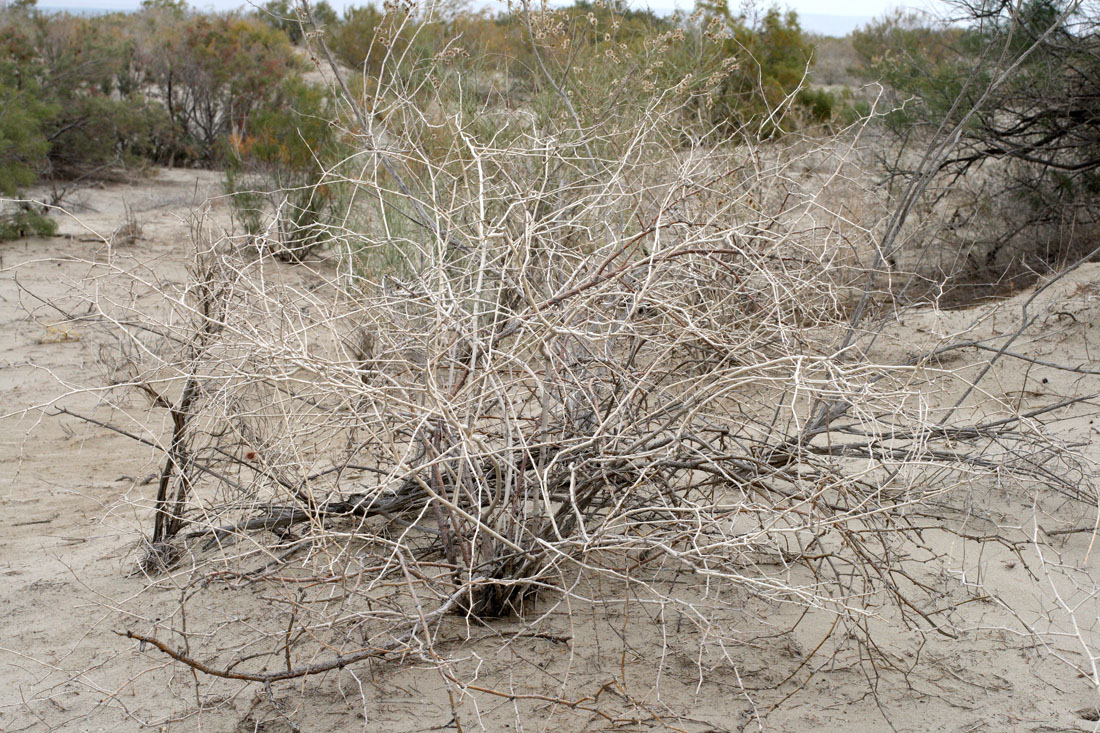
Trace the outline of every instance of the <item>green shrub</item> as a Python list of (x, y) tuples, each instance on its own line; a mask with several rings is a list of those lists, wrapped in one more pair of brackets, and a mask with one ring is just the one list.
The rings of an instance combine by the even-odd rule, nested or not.
[[(997, 201), (1006, 202), (1001, 215), (982, 228), (984, 254), (972, 253), (980, 277), (999, 277), (1009, 268), (1039, 269), (1092, 245), (1100, 219), (1100, 134), (1096, 122), (1100, 117), (1100, 14), (1095, 7), (1058, 0), (1028, 0), (1018, 5), (973, 10), (967, 26), (937, 24), (922, 16), (896, 14), (871, 24), (854, 36), (865, 74), (882, 80), (904, 106), (887, 119), (903, 143), (910, 138), (923, 147), (926, 131), (958, 129), (949, 154), (938, 162), (938, 170), (957, 178), (983, 170), (981, 181)], [(895, 172), (903, 177), (911, 172), (900, 166)]]
[(249, 185), (257, 183), (256, 179), (241, 173), (238, 166), (230, 165), (226, 170), (225, 190), (230, 196), (229, 201), (233, 216), (237, 223), (243, 228), (244, 232), (252, 236), (259, 235), (263, 230), (267, 216), (267, 206), (268, 198), (263, 191), (253, 189)]
[(227, 186), (235, 214), (250, 234), (260, 233), (268, 216), (273, 216), (277, 237), (278, 256), (288, 260), (300, 260), (325, 243), (324, 228), (337, 201), (335, 185), (326, 179), (325, 170), (337, 160), (343, 150), (332, 121), (338, 118), (328, 90), (293, 77), (285, 81), (271, 101), (252, 115), (245, 135), (234, 135), (229, 138), (227, 156)]
[(44, 214), (32, 208), (26, 207), (21, 207), (13, 213), (0, 216), (0, 241), (8, 241), (25, 237), (31, 237), (35, 236), (44, 237), (54, 236), (57, 231), (57, 223)]
[(32, 40), (26, 30), (32, 17), (26, 10), (8, 9), (0, 18), (0, 195), (14, 195), (19, 187), (31, 184), (45, 167), (49, 149), (48, 134), (58, 114), (58, 107), (45, 100), (47, 96), (40, 83), (40, 65)]
[(799, 106), (813, 122), (827, 122), (833, 119), (838, 107), (838, 100), (834, 94), (824, 89), (804, 89), (799, 91), (796, 100)]
[[(320, 129), (313, 116), (333, 116), (296, 79), (304, 65), (290, 43), (305, 40), (293, 0), (270, 0), (260, 15), (194, 13), (180, 0), (144, 0), (141, 12), (88, 17), (39, 13), (32, 7), (10, 7), (0, 12), (0, 187), (9, 193), (44, 174), (67, 178), (95, 176), (116, 166), (183, 163), (232, 167), (233, 190), (247, 189), (262, 178), (272, 190), (301, 191), (292, 208), (305, 217), (323, 217), (327, 205), (305, 169), (331, 140), (330, 131)], [(388, 4), (384, 12), (370, 5), (348, 9), (342, 22), (323, 1), (312, 8), (330, 46), (340, 61), (366, 72), (349, 80), (369, 100), (379, 87), (391, 94), (415, 96), (426, 120), (386, 120), (392, 100), (382, 100), (378, 121), (418, 127), (425, 148), (459, 150), (454, 160), (459, 165), (464, 147), (443, 120), (458, 110), (477, 139), (522, 134), (523, 124), (541, 125), (575, 115), (576, 129), (593, 129), (625, 114), (643, 113), (643, 105), (622, 105), (623, 98), (647, 99), (662, 95), (681, 101), (703, 128), (739, 129), (752, 123), (777, 132), (786, 109), (797, 101), (807, 119), (822, 121), (835, 114), (830, 96), (820, 92), (797, 93), (812, 53), (793, 13), (768, 12), (752, 27), (731, 15), (725, 2), (710, 2), (696, 18), (661, 18), (648, 11), (634, 11), (620, 1), (580, 2), (573, 7), (497, 16), (463, 11), (419, 16), (400, 4)], [(302, 134), (314, 145), (307, 157), (299, 145)]]
[[(258, 17), (273, 28), (283, 32), (295, 45), (301, 44), (304, 38), (303, 33), (303, 26), (308, 27), (308, 23), (299, 18), (297, 3), (293, 0), (270, 0), (258, 8)], [(321, 26), (327, 29), (330, 35), (339, 23), (339, 17), (331, 5), (323, 0), (311, 4), (312, 18)]]
[(134, 44), (127, 35), (124, 16), (77, 17), (66, 14), (45, 14), (9, 11), (2, 16), (3, 33), (10, 43), (19, 43), (21, 50), (11, 57), (18, 83), (35, 97), (35, 103), (50, 113), (40, 116), (40, 131), (50, 143), (46, 152), (46, 170), (52, 175), (73, 178), (105, 166), (130, 163), (151, 154), (158, 128), (163, 127), (164, 116), (140, 94), (141, 80), (134, 63)]
[(699, 91), (698, 108), (700, 122), (716, 126), (729, 132), (746, 131), (754, 135), (769, 136), (782, 131), (786, 116), (802, 87), (813, 60), (813, 46), (803, 32), (794, 11), (782, 12), (774, 7), (768, 10), (751, 26), (743, 16), (734, 16), (725, 0), (699, 3), (699, 8), (682, 41), (668, 45), (665, 76), (672, 80), (693, 78)]
[(220, 155), (226, 137), (246, 130), (251, 114), (274, 98), (283, 81), (296, 73), (302, 65), (285, 34), (256, 19), (233, 15), (178, 15), (174, 11), (148, 10), (139, 34), (138, 58), (147, 82), (155, 91), (155, 97), (167, 111), (171, 131), (163, 146), (169, 149), (169, 164), (181, 159), (212, 165), (221, 163)]
[(3, 177), (7, 188), (28, 184), (40, 174), (66, 178), (84, 177), (109, 167), (161, 161), (172, 128), (163, 106), (142, 94), (145, 78), (138, 59), (133, 17), (120, 14), (91, 17), (38, 13), (33, 10), (8, 10), (0, 12), (0, 43), (5, 51), (0, 66), (0, 99), (6, 101), (0, 113), (1, 158), (9, 173)]
[[(338, 27), (329, 33), (327, 42), (336, 58), (351, 68), (376, 76), (388, 52), (403, 41), (399, 20), (392, 20), (384, 25), (385, 15), (373, 6), (369, 5), (349, 7), (345, 10), (343, 20)], [(378, 33), (385, 28), (387, 33)]]
[(887, 123), (896, 130), (904, 130), (923, 120), (942, 119), (950, 111), (977, 65), (974, 60), (968, 58), (968, 47), (973, 51), (973, 40), (968, 29), (953, 27), (936, 27), (931, 17), (920, 13), (897, 10), (855, 31), (852, 36), (853, 48), (859, 61), (856, 70), (863, 78), (883, 83), (891, 94), (894, 112), (887, 116)]
[(15, 194), (19, 187), (32, 184), (45, 164), (49, 146), (45, 133), (46, 127), (56, 113), (56, 107), (40, 102), (37, 94), (0, 81), (0, 194), (10, 196)]

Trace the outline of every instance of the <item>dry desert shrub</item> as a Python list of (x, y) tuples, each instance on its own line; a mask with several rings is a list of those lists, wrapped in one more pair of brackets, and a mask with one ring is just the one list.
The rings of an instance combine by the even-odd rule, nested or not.
[[(898, 361), (880, 359), (874, 343), (889, 326), (871, 297), (890, 288), (877, 213), (861, 223), (827, 207), (832, 186), (860, 187), (846, 161), (861, 132), (788, 146), (743, 135), (719, 140), (688, 127), (676, 89), (643, 97), (587, 126), (564, 112), (547, 127), (488, 106), (435, 115), (421, 94), (448, 86), (443, 70), (414, 93), (395, 77), (364, 100), (344, 88), (345, 132), (358, 151), (324, 176), (347, 193), (346, 216), (320, 233), (330, 244), (328, 260), (290, 267), (270, 252), (197, 227), (189, 278), (174, 286), (137, 269), (114, 273), (159, 294), (156, 301), (96, 302), (118, 337), (109, 399), (135, 417), (135, 425), (115, 425), (161, 453), (149, 538), (141, 566), (153, 584), (179, 588), (179, 603), (155, 619), (132, 609), (129, 637), (157, 648), (203, 676), (271, 685), (389, 658), (427, 665), (442, 674), (457, 706), (465, 696), (492, 695), (584, 709), (610, 719), (599, 696), (565, 700), (564, 691), (485, 689), (452, 646), (505, 617), (521, 623), (500, 639), (551, 633), (551, 618), (635, 604), (655, 619), (660, 638), (689, 633), (697, 646), (699, 680), (724, 668), (739, 637), (729, 624), (752, 598), (829, 613), (831, 635), (857, 640), (862, 654), (874, 656), (873, 618), (890, 605), (905, 625), (952, 635), (941, 592), (921, 580), (913, 565), (925, 558), (910, 541), (941, 516), (934, 500), (991, 474), (1022, 477), (1076, 498), (1088, 477), (1037, 420), (982, 393), (947, 405), (927, 384), (958, 378), (962, 369), (939, 366), (942, 354), (963, 348), (965, 333)], [(800, 176), (808, 161), (833, 166), (811, 186)], [(488, 133), (473, 122), (496, 115), (501, 122)], [(434, 109), (452, 109), (439, 90)]]

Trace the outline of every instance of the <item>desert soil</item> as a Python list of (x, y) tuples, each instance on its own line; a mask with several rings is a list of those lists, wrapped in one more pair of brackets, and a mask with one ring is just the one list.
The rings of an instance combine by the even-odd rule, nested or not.
[[(812, 613), (788, 636), (776, 635), (799, 619), (799, 610), (747, 603), (742, 617), (727, 620), (746, 642), (730, 651), (732, 668), (699, 680), (696, 638), (663, 639), (643, 611), (630, 618), (620, 609), (576, 610), (571, 622), (562, 615), (557, 634), (517, 639), (501, 652), (498, 639), (514, 621), (475, 629), (455, 653), (468, 680), (476, 667), (479, 688), (520, 692), (516, 699), (476, 691), (455, 702), (439, 674), (416, 660), (362, 666), (309, 681), (258, 689), (256, 685), (201, 679), (181, 665), (118, 634), (125, 629), (147, 630), (182, 591), (133, 572), (149, 529), (157, 454), (141, 443), (58, 412), (58, 408), (130, 425), (97, 403), (107, 376), (101, 364), (102, 330), (80, 321), (89, 288), (116, 288), (108, 269), (138, 260), (165, 282), (182, 280), (196, 210), (211, 227), (229, 225), (218, 174), (173, 169), (142, 181), (82, 191), (72, 201), (58, 237), (0, 243), (0, 655), (0, 731), (159, 730), (491, 730), (826, 730), (1097, 731), (1099, 699), (1092, 665), (1100, 655), (1100, 619), (1092, 574), (1100, 562), (1100, 547), (1093, 547), (1096, 504), (990, 485), (981, 516), (965, 514), (971, 497), (944, 497), (974, 537), (998, 530), (1019, 548), (960, 540), (930, 529), (923, 540), (942, 557), (919, 571), (958, 607), (949, 615), (955, 638), (898, 623), (888, 607), (870, 622), (890, 667), (869, 664), (860, 650), (830, 642), (828, 655), (818, 645), (831, 626), (827, 613)], [(1100, 265), (1086, 265), (1039, 295), (1030, 309), (1041, 316), (1012, 349), (1035, 360), (1100, 369)], [(1031, 292), (953, 312), (914, 309), (894, 325), (880, 356), (901, 359), (977, 321), (976, 333), (988, 338), (1011, 330)], [(983, 381), (983, 390), (1027, 409), (1100, 392), (1100, 377), (1016, 359)], [(1097, 402), (1093, 399), (1049, 415), (1052, 429), (1092, 466), (1099, 457)], [(262, 614), (262, 599), (243, 606), (229, 598), (208, 613)], [(1048, 538), (1042, 562), (1028, 538), (1059, 527), (1083, 530)], [(130, 211), (142, 229), (136, 240), (113, 236)], [(571, 708), (522, 694), (596, 701)], [(99, 297), (129, 298), (131, 293), (99, 291)], [(585, 710), (595, 705), (617, 722)]]

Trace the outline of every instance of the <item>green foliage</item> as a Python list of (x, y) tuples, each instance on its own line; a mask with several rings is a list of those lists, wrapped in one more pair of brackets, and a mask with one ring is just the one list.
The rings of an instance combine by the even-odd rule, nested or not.
[[(571, 114), (562, 104), (557, 86), (567, 88), (584, 125), (593, 124), (613, 113), (627, 94), (637, 98), (670, 93), (694, 96), (700, 122), (734, 131), (755, 123), (769, 134), (776, 132), (787, 109), (795, 103), (814, 52), (794, 13), (769, 9), (752, 27), (730, 13), (726, 2), (710, 1), (691, 19), (662, 18), (649, 11), (639, 11), (618, 0), (595, 2), (580, 0), (570, 7), (547, 10), (516, 11), (496, 17), (465, 13), (442, 19), (411, 17), (398, 8), (383, 12), (370, 5), (348, 9), (342, 24), (330, 34), (330, 46), (341, 62), (365, 72), (368, 86), (381, 74), (394, 74), (399, 66), (402, 83), (409, 89), (419, 89), (439, 65), (441, 51), (449, 65), (480, 77), (503, 80), (510, 103), (531, 108), (538, 116)], [(811, 118), (823, 113), (821, 97), (815, 97), (809, 114)]]
[(247, 134), (230, 136), (227, 158), (227, 187), (235, 213), (247, 231), (254, 234), (260, 232), (267, 214), (273, 214), (278, 232), (279, 255), (290, 260), (299, 260), (324, 243), (323, 227), (336, 203), (336, 186), (326, 180), (324, 171), (345, 153), (332, 122), (336, 117), (333, 101), (327, 90), (292, 77), (284, 82), (269, 103), (254, 112), (249, 122)]
[(162, 109), (142, 94), (142, 74), (136, 63), (136, 43), (129, 33), (126, 18), (122, 15), (93, 18), (61, 15), (36, 17), (34, 43), (41, 59), (39, 86), (49, 91), (50, 100), (58, 109), (49, 134), (51, 145), (49, 157), (51, 175), (63, 177), (77, 177), (105, 167), (131, 165), (138, 161), (156, 157), (158, 148), (168, 129), (166, 117)]
[(865, 78), (881, 82), (891, 91), (896, 110), (887, 117), (887, 122), (896, 129), (905, 129), (922, 119), (937, 117), (941, 119), (949, 112), (970, 81), (974, 73), (982, 73), (971, 54), (974, 49), (974, 36), (968, 29), (953, 27), (936, 27), (927, 15), (897, 10), (853, 33), (853, 47), (859, 60), (856, 71)]
[(48, 152), (49, 146), (43, 133), (44, 123), (51, 115), (51, 109), (36, 102), (33, 97), (6, 85), (0, 84), (0, 195), (15, 195), (19, 187), (33, 184)]
[(371, 4), (360, 6), (350, 6), (345, 10), (343, 20), (328, 36), (328, 43), (333, 53), (343, 64), (367, 74), (377, 76), (383, 61), (392, 50), (398, 52), (407, 46), (407, 34), (403, 25), (407, 18), (403, 16), (389, 18)]
[(170, 124), (163, 108), (140, 95), (135, 94), (124, 98), (116, 98), (106, 95), (91, 95), (78, 98), (59, 115), (61, 126), (53, 138), (50, 154), (52, 175), (64, 177), (77, 177), (110, 166), (131, 167), (162, 159), (163, 142), (170, 137)]
[(0, 215), (0, 241), (8, 241), (31, 236), (46, 237), (54, 236), (57, 231), (57, 223), (42, 213), (32, 208), (26, 208), (20, 207), (14, 214)]
[(781, 131), (788, 112), (798, 99), (813, 59), (813, 47), (803, 32), (794, 11), (783, 12), (772, 6), (751, 26), (743, 16), (732, 15), (726, 0), (711, 0), (697, 5), (696, 19), (683, 43), (670, 48), (668, 68), (674, 78), (689, 76), (699, 79), (701, 93), (699, 114), (702, 119), (729, 132), (743, 130), (768, 137)]
[(181, 17), (187, 14), (188, 10), (188, 6), (185, 0), (142, 0), (141, 7), (145, 12), (160, 12)]
[(1021, 4), (975, 8), (968, 26), (935, 26), (925, 17), (897, 13), (867, 26), (853, 38), (865, 75), (884, 81), (904, 108), (888, 117), (893, 130), (907, 138), (918, 132), (961, 126), (950, 155), (940, 163), (939, 169), (959, 177), (1000, 160), (982, 180), (1006, 206), (1005, 215), (985, 232), (990, 243), (982, 266), (1009, 267), (1005, 254), (1029, 260), (1029, 268), (1064, 257), (1072, 247), (1092, 245), (1072, 243), (1100, 224), (1100, 204), (1095, 193), (1100, 187), (1100, 133), (1095, 122), (1100, 116), (1100, 13), (1093, 7), (1057, 0), (1025, 0)]
[(780, 108), (790, 95), (794, 94), (800, 87), (811, 66), (813, 49), (803, 33), (796, 14), (792, 11), (781, 13), (777, 8), (770, 8), (765, 14), (758, 28), (739, 44), (748, 57), (741, 59), (742, 74), (751, 77), (756, 77), (760, 95), (770, 111)]
[(136, 43), (129, 33), (128, 20), (123, 14), (85, 18), (65, 14), (47, 15), (8, 10), (0, 15), (0, 43), (4, 45), (6, 62), (0, 62), (0, 96), (9, 101), (2, 113), (6, 153), (0, 154), (9, 164), (12, 158), (12, 140), (18, 140), (20, 175), (8, 177), (16, 186), (28, 183), (27, 171), (62, 177), (80, 177), (102, 168), (128, 164), (157, 157), (158, 139), (168, 131), (164, 111), (141, 93), (143, 77), (136, 64)]
[(819, 89), (803, 89), (797, 93), (796, 101), (799, 106), (807, 115), (811, 121), (821, 123), (831, 121), (837, 112), (838, 102), (836, 96), (827, 90)]
[[(963, 148), (980, 139), (984, 152), (964, 154), (946, 164), (968, 166), (987, 158), (1006, 156), (1083, 173), (1094, 167), (1085, 161), (1099, 160), (1100, 137), (1093, 132), (1100, 107), (1100, 58), (1096, 53), (1100, 18), (1078, 6), (1069, 14), (1064, 0), (1027, 0), (1015, 11), (980, 12), (969, 27), (937, 27), (925, 16), (896, 12), (855, 33), (852, 40), (866, 76), (884, 81), (900, 101), (909, 102), (890, 118), (895, 128), (903, 131), (919, 125), (936, 126), (954, 123), (974, 107), (975, 113), (964, 131)], [(995, 74), (1011, 65), (1014, 71), (987, 94)]]
[(18, 80), (3, 73), (4, 64), (0, 61), (0, 194), (9, 196), (15, 195), (19, 187), (29, 185), (35, 181), (41, 169), (45, 166), (49, 145), (46, 136), (46, 130), (56, 116), (57, 108), (42, 102), (36, 86), (32, 84), (20, 85)]
[(1062, 0), (1028, 0), (1021, 5), (1016, 19), (1001, 16), (972, 34), (981, 51), (990, 56), (989, 49), (1019, 63), (1016, 72), (992, 94), (970, 126), (964, 152), (953, 162), (960, 166), (974, 165), (993, 157), (1013, 158), (1018, 162), (1013, 191), (1028, 204), (1034, 220), (1059, 230), (1071, 222), (1074, 230), (1086, 231), (1089, 223), (1100, 223), (1100, 206), (1096, 193), (1100, 186), (1100, 90), (1100, 13), (1095, 6), (1072, 5)]
[(91, 16), (39, 13), (32, 7), (10, 7), (0, 10), (0, 192), (10, 196), (42, 175), (68, 179), (101, 176), (116, 168), (153, 163), (195, 162), (218, 165), (230, 134), (245, 135), (253, 112), (274, 102), (286, 80), (295, 76), (301, 65), (285, 34), (252, 17), (192, 14), (177, 0), (146, 0), (140, 13)]
[[(301, 44), (304, 39), (303, 26), (309, 28), (307, 20), (299, 17), (297, 0), (269, 0), (259, 8), (258, 17), (272, 27), (283, 32), (296, 45)], [(328, 29), (330, 33), (339, 25), (339, 16), (329, 3), (324, 0), (311, 4), (311, 10), (314, 21), (320, 26)]]
[(251, 113), (272, 99), (283, 80), (296, 73), (301, 66), (286, 35), (255, 19), (229, 15), (201, 15), (179, 18), (173, 23), (155, 25), (142, 50), (142, 62), (148, 80), (158, 91), (172, 126), (170, 144), (174, 157), (197, 160), (209, 164), (216, 163), (221, 140), (246, 128)]
[[(0, 185), (9, 194), (43, 174), (71, 178), (144, 163), (225, 166), (238, 217), (254, 232), (277, 207), (284, 241), (295, 240), (311, 223), (327, 219), (337, 197), (318, 171), (343, 154), (333, 125), (341, 116), (323, 90), (301, 83), (302, 64), (291, 43), (305, 41), (294, 0), (271, 0), (253, 15), (196, 13), (182, 0), (145, 0), (139, 13), (82, 17), (9, 7), (0, 14)], [(752, 27), (730, 14), (725, 2), (710, 2), (698, 16), (665, 18), (630, 8), (623, 0), (580, 0), (573, 7), (493, 15), (463, 11), (427, 14), (400, 3), (348, 8), (342, 21), (324, 1), (312, 8), (337, 59), (364, 72), (348, 80), (368, 101), (368, 112), (387, 125), (401, 125), (430, 159), (438, 153), (455, 175), (462, 174), (470, 140), (508, 142), (534, 127), (565, 122), (571, 130), (629, 129), (628, 117), (646, 115), (647, 104), (673, 105), (708, 129), (777, 131), (792, 104), (806, 120), (823, 121), (836, 113), (832, 96), (799, 89), (813, 52), (793, 13), (767, 12)], [(589, 148), (616, 145), (613, 137), (590, 135)], [(397, 97), (416, 101), (417, 114), (394, 102)], [(413, 179), (426, 173), (411, 162)]]
[(38, 65), (33, 45), (23, 29), (34, 17), (22, 9), (10, 9), (4, 14), (0, 32), (0, 195), (14, 195), (18, 187), (31, 184), (45, 166), (49, 145), (47, 138), (48, 130), (57, 113), (56, 107), (43, 101), (44, 94), (39, 82)]
[(226, 180), (225, 189), (230, 195), (230, 205), (235, 219), (248, 235), (259, 235), (263, 230), (267, 213), (267, 206), (268, 198), (263, 190), (257, 190), (249, 185), (252, 181), (247, 176), (240, 173), (238, 166), (231, 166), (226, 169)]

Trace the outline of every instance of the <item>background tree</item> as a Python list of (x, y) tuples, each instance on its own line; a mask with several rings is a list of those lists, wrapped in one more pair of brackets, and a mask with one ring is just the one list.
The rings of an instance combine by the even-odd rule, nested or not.
[(299, 261), (331, 238), (325, 228), (337, 203), (337, 184), (327, 178), (325, 171), (347, 152), (333, 123), (338, 117), (332, 96), (322, 87), (309, 84), (297, 77), (290, 77), (284, 81), (271, 101), (253, 113), (246, 133), (230, 137), (226, 157), (227, 188), (234, 194), (230, 200), (238, 219), (250, 233), (256, 234), (267, 225), (267, 219), (274, 211), (273, 230), (268, 238), (277, 249), (276, 256), (288, 261)]
[[(937, 128), (962, 124), (957, 147), (937, 165), (953, 181), (978, 180), (988, 187), (988, 205), (999, 207), (999, 215), (969, 237), (980, 242), (970, 253), (971, 275), (985, 279), (1059, 264), (1094, 238), (1100, 218), (1100, 35), (1100, 12), (1095, 7), (1065, 0), (1028, 0), (1021, 5), (995, 0), (960, 7), (966, 25), (946, 25), (925, 17), (897, 14), (867, 26), (852, 38), (866, 76), (886, 82), (899, 109), (888, 118), (904, 144), (891, 166), (895, 175), (909, 176), (912, 165), (905, 143), (919, 145)], [(1007, 69), (1012, 72), (993, 84)]]
[[(289, 0), (269, 0), (258, 9), (258, 17), (274, 28), (285, 33), (294, 45), (300, 44), (303, 39), (303, 20), (299, 16), (296, 3)], [(324, 0), (316, 3), (311, 3), (311, 11), (314, 19), (320, 26), (332, 31), (340, 22), (339, 16), (329, 3)]]
[(139, 43), (142, 67), (146, 70), (147, 81), (156, 92), (166, 110), (172, 126), (173, 159), (192, 159), (208, 164), (216, 162), (221, 141), (229, 134), (242, 134), (251, 113), (273, 97), (282, 81), (302, 67), (285, 34), (256, 19), (232, 15), (183, 15), (158, 9), (147, 21)]
[(58, 112), (56, 106), (44, 102), (40, 79), (42, 74), (33, 45), (25, 29), (33, 17), (22, 8), (9, 8), (3, 14), (4, 23), (0, 28), (0, 194), (13, 196), (19, 187), (32, 184), (45, 164), (49, 146), (47, 132)]

